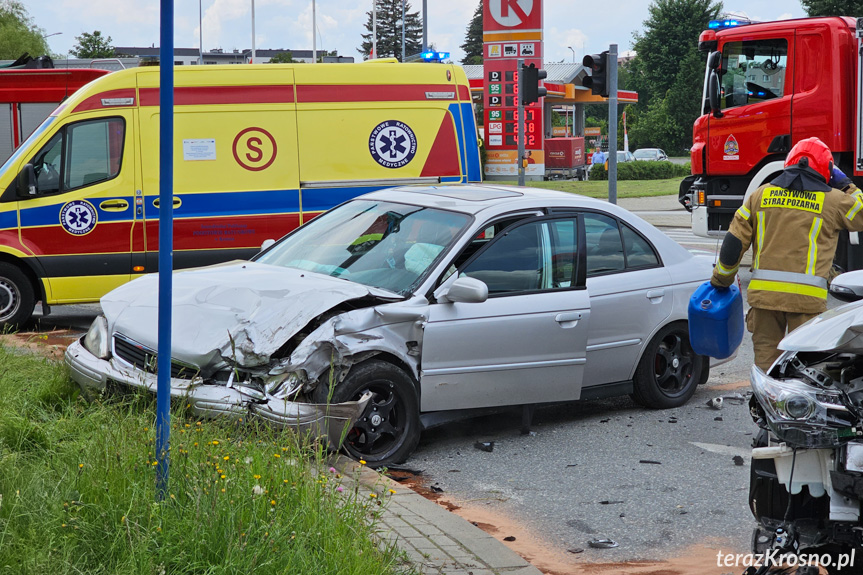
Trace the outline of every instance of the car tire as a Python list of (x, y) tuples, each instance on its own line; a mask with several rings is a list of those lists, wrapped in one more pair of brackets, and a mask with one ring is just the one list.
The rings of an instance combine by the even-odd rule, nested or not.
[(6, 330), (10, 329), (15, 330), (22, 326), (32, 315), (35, 305), (35, 296), (32, 285), (25, 273), (18, 267), (10, 263), (0, 262), (0, 329)]
[[(420, 425), (417, 388), (412, 378), (401, 369), (389, 362), (373, 359), (352, 367), (343, 381), (337, 384), (329, 400), (333, 404), (360, 399), (367, 390), (374, 395), (353, 428), (348, 431), (343, 447), (349, 456), (358, 460), (363, 460), (371, 467), (381, 467), (403, 462), (415, 449), (420, 437)], [(321, 377), (322, 382), (315, 390), (314, 400), (320, 403), (327, 402), (329, 392), (328, 373)]]
[(635, 373), (632, 398), (641, 405), (653, 409), (664, 409), (680, 407), (692, 397), (703, 374), (704, 357), (695, 353), (690, 344), (686, 322), (677, 322), (665, 326), (658, 332), (646, 347)]

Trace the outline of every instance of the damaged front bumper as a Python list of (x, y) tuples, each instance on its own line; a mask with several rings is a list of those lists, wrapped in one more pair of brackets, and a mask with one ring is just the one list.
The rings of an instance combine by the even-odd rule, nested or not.
[[(191, 412), (197, 416), (209, 418), (224, 416), (235, 418), (255, 416), (277, 426), (291, 428), (302, 434), (311, 434), (316, 437), (325, 437), (332, 448), (337, 449), (348, 431), (364, 411), (372, 395), (367, 393), (357, 401), (329, 405), (288, 401), (279, 397), (251, 395), (239, 388), (220, 385), (206, 384), (202, 378), (196, 377), (192, 379), (170, 378), (170, 397), (187, 401)], [(65, 356), (65, 361), (69, 368), (71, 377), (86, 393), (97, 394), (102, 393), (110, 382), (155, 393), (157, 388), (157, 376), (134, 367), (122, 365), (112, 360), (104, 360), (92, 355), (78, 339), (68, 347)]]

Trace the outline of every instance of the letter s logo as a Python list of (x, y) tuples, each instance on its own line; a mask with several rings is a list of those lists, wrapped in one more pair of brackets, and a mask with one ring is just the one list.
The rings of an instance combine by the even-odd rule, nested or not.
[(256, 163), (260, 161), (263, 156), (263, 152), (260, 147), (264, 143), (261, 139), (257, 137), (252, 137), (247, 140), (247, 148), (256, 153), (246, 153), (246, 158), (252, 163)]
[(263, 128), (251, 127), (241, 130), (234, 139), (232, 149), (235, 160), (242, 168), (252, 171), (261, 171), (273, 164), (277, 154), (277, 146), (275, 138)]

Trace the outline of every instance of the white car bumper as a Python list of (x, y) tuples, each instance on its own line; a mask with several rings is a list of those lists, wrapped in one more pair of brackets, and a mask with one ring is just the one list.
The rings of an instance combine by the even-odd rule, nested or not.
[[(310, 433), (316, 436), (325, 436), (335, 449), (340, 445), (346, 430), (351, 428), (365, 408), (371, 397), (370, 393), (363, 396), (360, 400), (330, 405), (293, 402), (280, 398), (248, 394), (241, 389), (204, 383), (200, 376), (192, 379), (170, 378), (170, 394), (172, 399), (180, 399), (187, 402), (192, 413), (200, 417), (228, 416), (235, 418), (257, 416), (277, 426), (293, 428), (302, 434)], [(79, 340), (71, 344), (67, 349), (65, 357), (72, 378), (87, 394), (101, 394), (110, 383), (122, 387), (142, 389), (155, 394), (157, 389), (157, 376), (134, 367), (124, 365), (117, 361), (100, 359), (89, 352)]]

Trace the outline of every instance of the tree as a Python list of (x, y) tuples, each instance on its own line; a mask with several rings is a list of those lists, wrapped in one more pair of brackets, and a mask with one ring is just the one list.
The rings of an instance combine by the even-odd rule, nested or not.
[[(402, 47), (402, 0), (376, 0), (377, 24), (377, 57), (395, 57), (401, 61)], [(419, 53), (421, 49), (422, 24), (418, 10), (412, 13), (410, 3), (404, 0), (405, 20), (405, 55), (411, 55)], [(365, 28), (370, 33), (361, 35), (363, 39), (359, 52), (367, 59), (372, 49), (372, 32), (373, 28), (372, 11), (367, 12), (368, 19)]]
[(460, 61), (464, 65), (477, 64), (483, 64), (483, 2), (480, 0), (466, 31), (465, 42), (460, 46), (465, 54), (464, 58)]
[(284, 51), (286, 52), (281, 52), (270, 58), (269, 63), (275, 64), (278, 63), (296, 63), (297, 61), (293, 59), (291, 51)]
[(78, 58), (87, 59), (114, 57), (115, 54), (113, 46), (109, 43), (113, 40), (110, 36), (106, 37), (102, 36), (101, 32), (97, 30), (92, 33), (83, 32), (80, 36), (75, 37), (77, 43), (69, 52)]
[(634, 49), (637, 55), (627, 65), (626, 73), (621, 75), (622, 87), (639, 92), (639, 101), (630, 131), (630, 141), (633, 147), (661, 147), (673, 153), (690, 146), (692, 124), (700, 113), (702, 86), (707, 55), (697, 51), (698, 37), (712, 19), (717, 19), (723, 5), (713, 0), (654, 0), (649, 9), (649, 17), (644, 23), (644, 31), (634, 33)]
[(863, 1), (859, 0), (801, 0), (801, 4), (810, 17), (823, 16), (858, 16), (863, 15)]
[(16, 0), (0, 0), (0, 59), (7, 60), (15, 60), (26, 52), (35, 57), (48, 54), (49, 50), (45, 37), (45, 31), (34, 24), (24, 5)]

